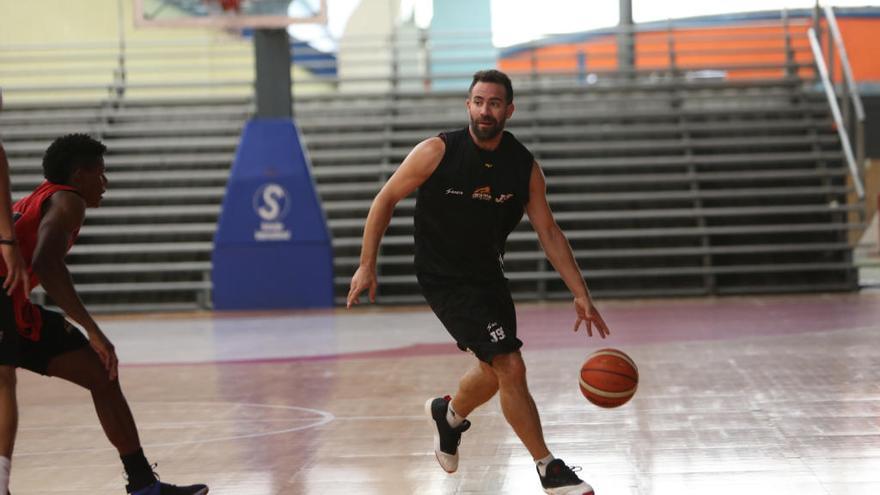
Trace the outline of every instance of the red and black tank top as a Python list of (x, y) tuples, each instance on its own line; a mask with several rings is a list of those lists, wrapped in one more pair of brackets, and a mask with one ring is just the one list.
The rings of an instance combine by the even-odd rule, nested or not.
[[(40, 283), (39, 278), (33, 273), (32, 266), (33, 257), (36, 246), (39, 227), (42, 219), (44, 203), (54, 194), (59, 191), (77, 191), (74, 187), (44, 181), (31, 193), (14, 204), (12, 210), (16, 237), (20, 251), (28, 269), (29, 281), (29, 287), (32, 289)], [(19, 332), (25, 337), (34, 340), (39, 340), (42, 323), (39, 311), (20, 291), (15, 291), (12, 296), (14, 309)], [(0, 258), (0, 276), (6, 277), (7, 268)], [(78, 229), (73, 234), (67, 250), (71, 248), (78, 235)]]

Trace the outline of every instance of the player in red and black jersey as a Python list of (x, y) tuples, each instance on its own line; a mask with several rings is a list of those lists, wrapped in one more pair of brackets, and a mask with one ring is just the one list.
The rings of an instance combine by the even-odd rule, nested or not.
[[(98, 417), (107, 437), (119, 452), (128, 478), (127, 492), (138, 495), (205, 495), (209, 489), (204, 485), (180, 487), (159, 482), (141, 448), (138, 431), (117, 377), (118, 362), (113, 345), (101, 330), (79, 298), (64, 258), (76, 240), (84, 220), (86, 209), (100, 206), (107, 184), (103, 156), (107, 147), (85, 134), (72, 134), (56, 139), (48, 148), (43, 159), (45, 181), (30, 194), (14, 205), (15, 237), (28, 270), (30, 288), (41, 284), (51, 299), (72, 320), (81, 325), (88, 339), (62, 315), (32, 304), (23, 290), (0, 295), (0, 439), (1, 455), (11, 456), (17, 424), (17, 410), (15, 402), (15, 369), (21, 368), (67, 380), (88, 389), (91, 393)], [(5, 279), (8, 273), (5, 264), (0, 269), (0, 275)]]
[[(4, 265), (7, 269), (7, 275), (4, 279), (2, 287), (10, 295), (17, 290), (27, 294), (27, 269), (16, 242), (11, 210), (11, 200), (9, 174), (9, 167), (2, 141), (0, 139), (0, 252)], [(7, 445), (0, 445), (0, 494), (7, 493), (11, 466), (12, 437)], [(4, 410), (11, 408), (14, 412), (14, 384), (0, 383), (0, 419), (4, 418)], [(2, 111), (3, 103), (2, 91), (0, 91), (0, 111)]]

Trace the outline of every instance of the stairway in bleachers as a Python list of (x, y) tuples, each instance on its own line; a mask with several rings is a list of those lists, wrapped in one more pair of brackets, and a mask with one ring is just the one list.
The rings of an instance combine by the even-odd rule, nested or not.
[[(847, 235), (858, 224), (851, 212), (861, 205), (847, 202), (846, 169), (825, 101), (797, 79), (759, 82), (694, 81), (678, 83), (630, 83), (519, 90), (509, 129), (535, 153), (547, 176), (550, 201), (596, 296), (693, 295), (796, 291), (850, 290), (857, 287)], [(107, 161), (110, 186), (103, 208), (90, 211), (79, 242), (68, 260), (86, 303), (103, 310), (182, 309), (208, 304), (211, 238), (240, 129), (252, 110), (252, 101), (237, 99), (125, 101), (115, 105), (9, 105), (0, 116), (0, 129), (10, 157), (15, 197), (23, 194), (40, 180), (40, 154), (55, 135), (73, 131), (93, 132), (109, 146)], [(440, 131), (466, 125), (463, 93), (399, 93), (392, 98), (386, 95), (332, 95), (301, 98), (294, 109), (313, 163), (313, 171), (334, 238), (337, 300), (342, 300), (357, 262), (363, 223), (372, 198), (415, 143)], [(421, 301), (412, 271), (412, 197), (401, 202), (385, 238), (379, 259), (381, 303)], [(565, 288), (545, 259), (526, 221), (512, 235), (505, 264), (517, 298), (567, 298)]]

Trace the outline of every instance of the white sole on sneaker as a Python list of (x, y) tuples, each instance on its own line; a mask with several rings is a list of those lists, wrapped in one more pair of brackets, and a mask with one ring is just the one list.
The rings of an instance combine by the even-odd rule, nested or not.
[(545, 493), (552, 495), (595, 495), (594, 491), (591, 486), (585, 483), (579, 485), (555, 488), (550, 488), (544, 489)]
[(440, 446), (440, 438), (436, 423), (432, 414), (432, 402), (436, 399), (432, 398), (425, 403), (425, 411), (431, 428), (433, 433), (433, 443), (435, 456), (442, 469), (448, 473), (453, 473), (457, 470), (458, 464), (458, 454), (454, 455), (447, 454), (441, 451)]
[(195, 495), (207, 495), (209, 492), (209, 488), (205, 488), (204, 490), (200, 490), (200, 491), (194, 494)]

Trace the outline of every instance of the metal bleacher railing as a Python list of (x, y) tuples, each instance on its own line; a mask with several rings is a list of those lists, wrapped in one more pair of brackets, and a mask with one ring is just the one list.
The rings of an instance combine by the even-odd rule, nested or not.
[[(463, 94), (475, 68), (499, 67), (515, 78), (517, 111), (510, 127), (545, 167), (551, 204), (597, 294), (614, 296), (731, 293), (757, 291), (845, 289), (853, 287), (846, 234), (859, 226), (846, 218), (863, 205), (847, 201), (846, 171), (827, 107), (814, 88), (818, 76), (807, 35), (810, 17), (780, 14), (778, 19), (720, 31), (650, 24), (636, 29), (636, 67), (617, 67), (614, 30), (593, 33), (584, 42), (553, 48), (541, 41), (500, 53), (488, 45), (488, 33), (433, 34), (406, 28), (391, 36), (331, 40), (339, 48), (329, 55), (292, 42), (294, 111), (309, 150), (316, 182), (333, 235), (338, 293), (342, 294), (357, 261), (361, 230), (371, 198), (415, 143), (441, 130), (464, 125)], [(116, 43), (58, 46), (0, 47), (0, 68), (9, 109), (0, 116), (0, 129), (12, 161), (14, 196), (20, 196), (39, 180), (39, 156), (52, 137), (63, 132), (89, 131), (107, 142), (110, 184), (105, 207), (91, 213), (70, 258), (73, 274), (91, 306), (106, 310), (184, 309), (209, 306), (211, 239), (240, 128), (253, 110), (253, 54), (248, 39), (223, 42)], [(417, 302), (411, 264), (412, 199), (403, 200), (388, 232), (380, 259), (382, 302)], [(516, 297), (559, 298), (566, 294), (525, 222), (512, 236), (506, 262)], [(770, 281), (768, 274), (790, 275), (784, 280)], [(815, 273), (841, 274), (826, 281)]]
[[(860, 200), (864, 198), (864, 185), (865, 139), (864, 133), (865, 113), (858, 86), (855, 80), (833, 7), (827, 6), (821, 9), (817, 4), (814, 17), (814, 26), (809, 29), (808, 36), (822, 86), (825, 93), (836, 124), (853, 182)], [(829, 63), (826, 64), (819, 37), (822, 27), (821, 20), (823, 16), (827, 25), (828, 41), (827, 47)], [(835, 52), (839, 58), (843, 76), (843, 83), (838, 87), (835, 83), (833, 59)], [(854, 136), (855, 152), (851, 143), (850, 135)], [(838, 104), (838, 94), (840, 99)]]

